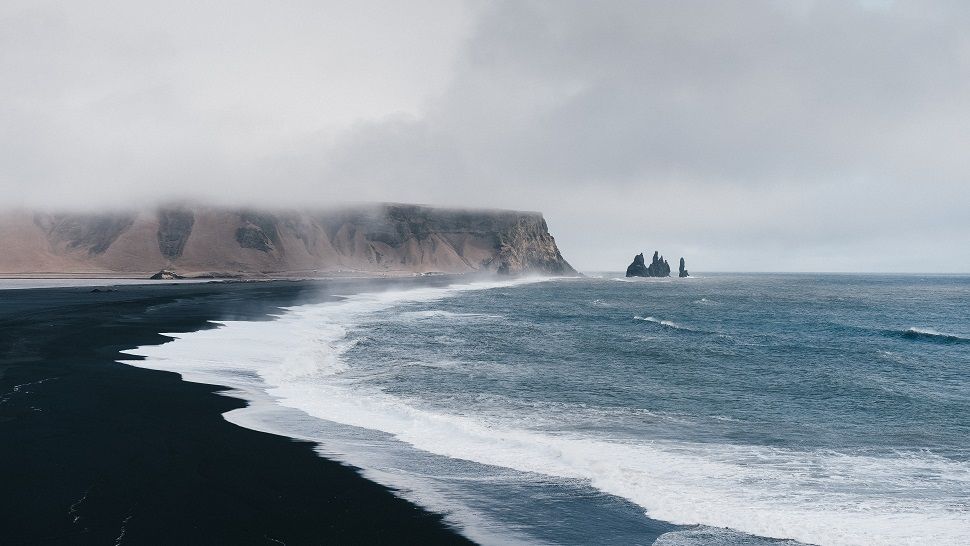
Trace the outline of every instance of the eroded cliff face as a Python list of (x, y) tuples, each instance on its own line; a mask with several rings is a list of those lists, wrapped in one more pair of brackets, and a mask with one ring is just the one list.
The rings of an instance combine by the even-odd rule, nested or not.
[(462, 273), (485, 271), (506, 274), (535, 274), (574, 275), (576, 271), (564, 260), (541, 214), (530, 212), (458, 210), (406, 205), (384, 205), (323, 210), (238, 210), (203, 207), (169, 207), (150, 211), (104, 214), (64, 214), (23, 212), (0, 214), (0, 274), (63, 273), (151, 273), (165, 268), (187, 274), (311, 275), (333, 273), (365, 273), (392, 274), (437, 272)]
[(499, 251), (494, 261), (489, 263), (490, 266), (496, 264), (494, 268), (497, 272), (505, 274), (517, 274), (535, 271), (558, 275), (572, 275), (577, 273), (563, 258), (541, 214), (518, 218), (514, 224), (499, 232)]

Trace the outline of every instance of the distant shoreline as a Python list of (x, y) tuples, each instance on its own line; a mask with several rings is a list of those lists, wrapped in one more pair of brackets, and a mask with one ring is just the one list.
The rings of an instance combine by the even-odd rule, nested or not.
[[(184, 280), (299, 280), (310, 279), (371, 278), (408, 277), (427, 276), (446, 273), (422, 274), (405, 271), (370, 272), (364, 271), (316, 272), (312, 271), (294, 271), (290, 272), (270, 272), (264, 273), (238, 272), (202, 273), (196, 272), (184, 273)], [(43, 272), (21, 273), (0, 273), (0, 279), (117, 279), (146, 280), (159, 271), (133, 272), (93, 271), (91, 272)]]

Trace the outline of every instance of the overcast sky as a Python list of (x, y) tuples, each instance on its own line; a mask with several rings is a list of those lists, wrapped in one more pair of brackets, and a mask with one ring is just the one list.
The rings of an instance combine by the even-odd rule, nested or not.
[(237, 204), (297, 205), (365, 200), (541, 210), (567, 259), (582, 270), (623, 270), (636, 252), (658, 249), (672, 258), (684, 255), (691, 270), (839, 271), (970, 271), (970, 1), (717, 1), (390, 1), (58, 2), (2, 0), (0, 9), (0, 206), (118, 207), (175, 198), (195, 198)]

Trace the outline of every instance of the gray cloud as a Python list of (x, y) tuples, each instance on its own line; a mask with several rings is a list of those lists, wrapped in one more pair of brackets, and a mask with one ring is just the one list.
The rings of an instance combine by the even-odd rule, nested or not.
[(970, 229), (970, 157), (963, 151), (970, 139), (970, 6), (957, 2), (828, 1), (628, 2), (594, 3), (576, 1), (388, 4), (289, 4), (175, 5), (160, 13), (127, 2), (72, 10), (33, 3), (3, 8), (0, 30), (0, 109), (0, 143), (8, 152), (0, 168), (0, 194), (17, 204), (69, 203), (118, 205), (131, 200), (194, 196), (230, 201), (293, 204), (339, 200), (385, 200), (543, 210), (567, 257), (583, 269), (623, 268), (634, 252), (657, 247), (671, 255), (687, 254), (691, 269), (878, 270), (970, 270), (966, 236)]

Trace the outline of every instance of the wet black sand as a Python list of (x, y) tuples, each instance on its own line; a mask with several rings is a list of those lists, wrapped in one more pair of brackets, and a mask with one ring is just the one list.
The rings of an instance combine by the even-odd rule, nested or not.
[[(208, 320), (264, 318), (278, 306), (325, 299), (328, 294), (350, 294), (382, 281), (335, 280), (318, 282), (276, 282), (180, 285), (122, 286), (111, 292), (92, 292), (90, 287), (26, 290), (0, 290), (0, 544), (200, 544), (467, 543), (437, 516), (396, 497), (384, 487), (364, 479), (353, 468), (319, 457), (308, 443), (237, 427), (223, 420), (221, 413), (244, 405), (243, 401), (216, 394), (220, 388), (180, 381), (177, 374), (136, 368), (116, 363), (119, 350), (167, 340), (156, 332), (195, 331)], [(444, 278), (395, 282), (447, 282)]]

